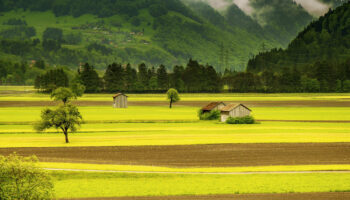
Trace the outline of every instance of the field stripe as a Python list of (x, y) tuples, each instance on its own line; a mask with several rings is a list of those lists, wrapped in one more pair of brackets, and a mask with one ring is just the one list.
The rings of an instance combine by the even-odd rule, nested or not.
[(349, 171), (340, 170), (342, 171), (276, 171), (256, 172), (172, 172), (152, 171), (128, 171), (108, 170), (97, 170), (77, 169), (70, 169), (50, 168), (44, 168), (45, 170), (52, 171), (58, 171), (79, 172), (87, 172), (108, 173), (120, 173), (141, 174), (189, 174), (194, 175), (198, 174), (205, 175), (245, 175), (266, 174), (316, 174), (335, 173), (339, 174), (350, 173), (350, 169)]
[[(201, 121), (197, 120), (100, 120), (102, 121), (94, 120), (88, 120), (84, 121), (84, 124), (110, 124), (131, 123), (181, 123), (188, 124), (191, 123), (197, 123)], [(297, 123), (343, 123), (345, 124), (350, 123), (350, 120), (280, 120), (260, 119), (256, 119), (257, 122), (276, 122)], [(32, 125), (37, 121), (17, 122), (10, 122), (2, 121), (1, 123), (0, 121), (0, 125)], [(20, 132), (23, 133), (28, 133), (26, 132)]]
[[(327, 193), (298, 193), (276, 194), (247, 194), (225, 195), (208, 195), (192, 196), (188, 195), (184, 196), (161, 196), (155, 197), (157, 196), (149, 197), (110, 197), (100, 198), (102, 197), (94, 198), (83, 198), (69, 199), (72, 200), (234, 200), (283, 200), (309, 200), (313, 199), (318, 200), (341, 200), (350, 199), (350, 192), (331, 192)], [(69, 200), (67, 199), (60, 199), (63, 200)]]
[(293, 122), (310, 123), (350, 123), (350, 120), (271, 120), (257, 119), (258, 122)]

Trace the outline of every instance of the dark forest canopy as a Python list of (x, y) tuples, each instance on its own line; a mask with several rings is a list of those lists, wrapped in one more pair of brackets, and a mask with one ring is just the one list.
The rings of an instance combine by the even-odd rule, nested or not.
[[(163, 64), (158, 67), (149, 67), (143, 63), (139, 64), (137, 69), (132, 68), (130, 64), (124, 64), (114, 63), (109, 65), (103, 76), (99, 76), (93, 66), (86, 64), (81, 67), (70, 82), (78, 82), (86, 87), (86, 92), (92, 93), (105, 92), (134, 92), (138, 93), (161, 92), (165, 92), (170, 88), (174, 88), (181, 92), (205, 92), (214, 93), (224, 91), (224, 85), (228, 88), (226, 91), (235, 92), (262, 92), (266, 93), (279, 92), (350, 92), (350, 59), (345, 62), (338, 65), (327, 62), (318, 62), (311, 66), (312, 69), (306, 73), (295, 68), (284, 68), (279, 72), (265, 71), (261, 73), (243, 72), (239, 72), (227, 70), (222, 74), (217, 72), (212, 66), (199, 64), (197, 61), (190, 60), (186, 66), (174, 66), (170, 73)], [(35, 87), (40, 90), (49, 92), (58, 87), (64, 86), (68, 87), (68, 77), (62, 69), (52, 69), (42, 75), (36, 77), (35, 83)], [(58, 77), (66, 77), (61, 79)]]
[[(162, 92), (166, 91), (170, 88), (175, 88), (180, 91), (189, 92), (220, 92), (222, 88), (221, 76), (211, 65), (201, 65), (196, 61), (190, 60), (186, 67), (180, 66), (174, 66), (173, 70), (170, 74), (164, 65), (160, 65), (159, 67), (149, 67), (143, 63), (139, 64), (137, 69), (132, 68), (130, 64), (124, 65), (116, 63), (108, 65), (107, 69), (104, 73), (103, 77), (99, 77), (97, 71), (92, 66), (87, 63), (79, 68), (74, 80), (79, 82), (86, 87), (86, 92), (94, 93), (103, 91), (106, 92)], [(51, 91), (56, 88), (64, 86), (68, 87), (68, 77), (62, 69), (52, 69), (42, 75), (39, 75), (35, 80), (35, 87), (42, 91)], [(61, 79), (58, 77), (67, 77)]]
[(35, 11), (43, 11), (52, 10), (56, 16), (60, 16), (71, 15), (75, 17), (78, 17), (84, 14), (91, 14), (96, 15), (100, 17), (109, 17), (118, 14), (125, 14), (131, 17), (133, 16), (137, 16), (140, 9), (151, 7), (152, 5), (163, 6), (154, 9), (162, 10), (166, 10), (175, 11), (181, 13), (185, 16), (192, 18), (196, 18), (186, 7), (181, 4), (179, 0), (132, 0), (134, 1), (126, 0), (0, 0), (0, 11), (9, 11), (17, 9), (21, 9)]
[(304, 29), (290, 44), (286, 50), (278, 49), (273, 49), (268, 52), (263, 52), (251, 59), (248, 64), (248, 71), (255, 72), (260, 72), (265, 70), (274, 71), (279, 71), (284, 67), (295, 67), (302, 71), (306, 71), (316, 62), (320, 62), (325, 61), (333, 63), (333, 65), (338, 65), (343, 62), (349, 57), (350, 49), (350, 3), (347, 3), (335, 10), (331, 10), (324, 16), (313, 22)]

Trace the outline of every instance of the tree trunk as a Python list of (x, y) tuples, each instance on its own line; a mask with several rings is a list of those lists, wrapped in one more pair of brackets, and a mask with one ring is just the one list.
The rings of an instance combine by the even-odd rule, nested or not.
[(169, 106), (171, 110), (173, 101), (171, 98), (170, 102), (170, 106)]
[(67, 130), (65, 133), (64, 131), (65, 139), (66, 143), (69, 143), (68, 134)]

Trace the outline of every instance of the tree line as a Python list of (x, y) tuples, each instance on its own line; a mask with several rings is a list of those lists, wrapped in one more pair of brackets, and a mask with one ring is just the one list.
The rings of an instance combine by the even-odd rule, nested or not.
[(21, 9), (35, 11), (46, 11), (51, 10), (57, 17), (62, 16), (71, 15), (75, 17), (78, 17), (85, 14), (91, 14), (96, 15), (99, 17), (109, 17), (117, 14), (121, 14), (126, 15), (129, 17), (137, 16), (140, 10), (144, 8), (152, 7), (152, 15), (157, 16), (166, 13), (168, 10), (173, 11), (181, 12), (186, 16), (192, 18), (197, 18), (189, 10), (180, 3), (180, 0), (169, 0), (165, 1), (159, 0), (135, 0), (131, 1), (127, 0), (0, 0), (0, 11), (10, 11), (16, 9)]
[(344, 62), (339, 63), (335, 63), (331, 61), (318, 61), (313, 64), (311, 64), (304, 68), (290, 67), (283, 68), (279, 71), (275, 71), (266, 69), (260, 72), (234, 72), (226, 71), (223, 77), (224, 83), (228, 85), (231, 91), (242, 92), (320, 92), (350, 92), (350, 58)]
[[(202, 65), (193, 60), (190, 59), (186, 67), (180, 66), (174, 66), (173, 71), (169, 73), (165, 66), (161, 64), (158, 68), (152, 67), (148, 67), (146, 64), (142, 63), (138, 65), (137, 69), (133, 68), (130, 64), (124, 65), (117, 63), (110, 64), (102, 76), (101, 77), (95, 68), (87, 63), (79, 68), (72, 82), (77, 82), (85, 86), (86, 90), (85, 91), (89, 93), (106, 92), (162, 92), (166, 91), (170, 88), (174, 88), (181, 92), (220, 92), (222, 87), (221, 75), (215, 70), (213, 66), (207, 65)], [(35, 80), (35, 88), (43, 91), (50, 92), (54, 89), (60, 87), (68, 87), (69, 84), (68, 77), (63, 69), (52, 69), (39, 76)]]
[(69, 78), (62, 69), (52, 69), (43, 74), (38, 76), (35, 80), (35, 88), (49, 92), (58, 87), (67, 87), (70, 85), (78, 83), (86, 87), (86, 92), (90, 93), (109, 92), (107, 93), (122, 92), (146, 93), (155, 92), (166, 92), (169, 88), (173, 88), (181, 92), (192, 92), (190, 93), (203, 92), (213, 93), (222, 92), (254, 92), (273, 93), (280, 92), (284, 93), (305, 92), (350, 92), (350, 59), (346, 60), (348, 61), (338, 64), (326, 61), (322, 62), (317, 62), (309, 66), (307, 71), (299, 69), (295, 67), (289, 68), (284, 68), (278, 72), (266, 70), (258, 73), (250, 72), (239, 72), (227, 70), (223, 73), (218, 73), (211, 65), (203, 65), (194, 60), (190, 60), (186, 66), (174, 66), (171, 72), (163, 65), (156, 67), (149, 67), (143, 63), (134, 68), (129, 64), (125, 65), (116, 63), (110, 64), (107, 68), (104, 73), (100, 73), (92, 66), (87, 63), (78, 69), (73, 78)]

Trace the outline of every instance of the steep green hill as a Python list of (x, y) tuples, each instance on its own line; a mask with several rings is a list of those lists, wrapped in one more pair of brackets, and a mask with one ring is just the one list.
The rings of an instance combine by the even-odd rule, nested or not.
[(335, 8), (339, 6), (340, 6), (346, 2), (348, 0), (321, 0), (321, 2), (329, 4), (334, 8)]
[(318, 61), (325, 61), (337, 64), (343, 62), (350, 57), (350, 3), (346, 3), (334, 10), (329, 11), (326, 15), (321, 17), (316, 21), (313, 22), (292, 41), (286, 50), (278, 49), (274, 49), (269, 52), (261, 53), (249, 61), (248, 66), (248, 71), (262, 71), (266, 69), (273, 70), (279, 70), (285, 67), (306, 67)]
[[(245, 69), (245, 64), (251, 54), (257, 53), (262, 43), (266, 43), (271, 47), (278, 46), (279, 43), (268, 40), (239, 27), (219, 26), (208, 19), (191, 10), (178, 0), (169, 0), (165, 1), (155, 0), (135, 0), (131, 1), (121, 0), (103, 0), (99, 1), (93, 0), (84, 1), (80, 0), (0, 0), (1, 15), (0, 20), (0, 57), (15, 60), (36, 60), (43, 59), (49, 63), (60, 65), (77, 66), (82, 62), (92, 63), (98, 67), (103, 68), (109, 63), (116, 61), (126, 63), (138, 64), (144, 62), (154, 65), (163, 63), (170, 67), (175, 64), (184, 64), (190, 57), (205, 63), (209, 63), (222, 68), (234, 66), (237, 70)], [(225, 66), (219, 58), (223, 48), (225, 49)], [(55, 37), (51, 38), (50, 34), (60, 34), (59, 38)], [(49, 31), (45, 37), (46, 28), (56, 28)], [(211, 12), (216, 12), (210, 7)], [(219, 13), (217, 17), (222, 17)], [(32, 31), (30, 35), (26, 33)]]
[[(20, 61), (43, 60), (52, 65), (63, 65), (75, 67), (84, 62), (89, 62), (101, 69), (113, 62), (137, 64), (144, 62), (151, 65), (165, 64), (169, 68), (176, 64), (184, 65), (191, 57), (202, 63), (208, 63), (222, 71), (226, 68), (238, 70), (244, 70), (247, 62), (254, 54), (274, 48), (284, 47), (314, 18), (292, 0), (279, 1), (267, 0), (249, 0), (253, 10), (250, 16), (232, 3), (225, 9), (218, 11), (207, 4), (194, 0), (65, 0), (0, 0), (0, 59)], [(342, 0), (323, 0), (336, 6)]]
[(275, 1), (271, 0), (250, 0), (250, 5), (254, 8), (253, 17), (265, 30), (265, 31), (269, 33), (285, 47), (290, 41), (293, 38), (308, 24), (312, 21), (313, 17), (304, 9), (299, 5), (292, 0)]

